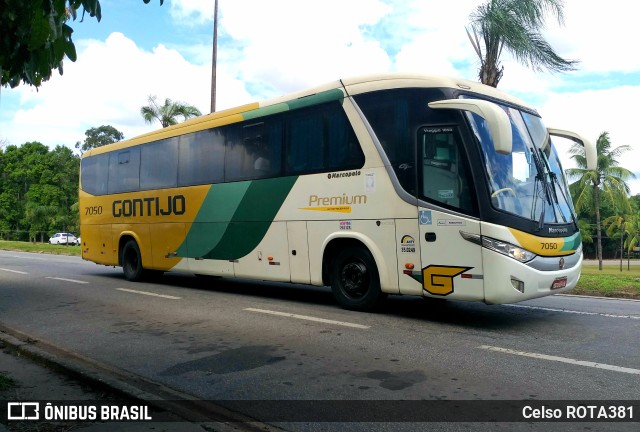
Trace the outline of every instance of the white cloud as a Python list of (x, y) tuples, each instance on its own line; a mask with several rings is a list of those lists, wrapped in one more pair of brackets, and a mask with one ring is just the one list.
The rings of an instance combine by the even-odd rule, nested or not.
[(214, 0), (174, 0), (170, 3), (171, 15), (176, 19), (183, 23), (187, 24), (194, 21), (200, 23), (204, 21), (212, 21), (214, 13)]
[(610, 0), (605, 3), (587, 2), (583, 0), (565, 0), (565, 26), (549, 25), (549, 29), (546, 33), (552, 46), (565, 57), (580, 60), (579, 69), (584, 72), (610, 72), (615, 71), (628, 72), (640, 70), (640, 56), (631, 54), (640, 39), (640, 31), (638, 25), (638, 18), (640, 14), (640, 2), (625, 0)]
[[(242, 56), (237, 65), (241, 79), (269, 89), (261, 96), (272, 96), (333, 80), (348, 75), (390, 70), (391, 61), (379, 42), (366, 39), (362, 28), (378, 23), (390, 9), (379, 0), (327, 0), (323, 2), (305, 2), (294, 0), (276, 0), (267, 2), (251, 0), (238, 0), (221, 4), (222, 13), (221, 24), (226, 35), (241, 44)], [(224, 51), (224, 44), (219, 49)]]
[(639, 180), (631, 183), (633, 194), (640, 193), (640, 146), (637, 141), (637, 133), (634, 122), (631, 116), (636, 112), (635, 102), (640, 96), (640, 86), (623, 86), (617, 88), (605, 90), (590, 90), (578, 92), (552, 94), (548, 96), (546, 102), (538, 108), (548, 126), (554, 126), (574, 130), (582, 134), (595, 143), (600, 134), (605, 131), (609, 132), (610, 141), (614, 148), (623, 145), (629, 145), (632, 149), (619, 160), (620, 165), (634, 172)]
[[(62, 144), (71, 146), (84, 138), (84, 130), (105, 124), (112, 125), (129, 137), (158, 128), (158, 124), (146, 126), (140, 114), (140, 107), (146, 104), (148, 95), (156, 95), (162, 100), (166, 98), (195, 105), (204, 113), (209, 112), (211, 68), (189, 64), (178, 52), (159, 45), (152, 52), (141, 50), (136, 44), (121, 33), (113, 33), (105, 41), (87, 40), (77, 42), (78, 58), (77, 63), (65, 62), (65, 72), (63, 76), (55, 76), (37, 91), (24, 85), (2, 94), (5, 98), (9, 92), (19, 95), (21, 104), (25, 107), (18, 110), (11, 121), (2, 125), (3, 137), (14, 144), (36, 140), (51, 146)], [(222, 66), (218, 71), (218, 91), (221, 108), (233, 106), (252, 101), (242, 83), (230, 77)]]

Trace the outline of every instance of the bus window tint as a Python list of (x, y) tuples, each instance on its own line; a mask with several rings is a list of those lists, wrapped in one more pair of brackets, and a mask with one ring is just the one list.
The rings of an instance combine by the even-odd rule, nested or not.
[(81, 176), (82, 190), (92, 195), (103, 195), (107, 194), (109, 154), (103, 154), (82, 159), (81, 166)]
[(179, 185), (183, 186), (203, 184), (219, 183), (224, 180), (224, 169), (225, 141), (223, 129), (210, 129), (184, 135), (179, 138), (179, 157), (178, 180)]
[(323, 153), (324, 130), (322, 118), (311, 113), (309, 109), (305, 112), (297, 113), (292, 115), (289, 121), (288, 170), (292, 173), (299, 173), (312, 172), (321, 170), (324, 162)]
[(176, 161), (178, 157), (178, 138), (171, 138), (151, 144), (141, 146), (140, 190), (146, 190), (177, 187), (177, 166)]
[(225, 181), (237, 181), (250, 179), (253, 172), (251, 158), (245, 145), (243, 138), (243, 131), (241, 127), (235, 126), (225, 128), (226, 146), (226, 150), (224, 162), (225, 172)]
[[(282, 175), (283, 132), (283, 126), (282, 121), (278, 118), (274, 121), (268, 122), (266, 126), (266, 135), (263, 140), (261, 149), (256, 150), (256, 154), (260, 155), (254, 163), (254, 170), (258, 171), (256, 175), (262, 174), (265, 177), (272, 177)], [(260, 157), (266, 159), (264, 163), (260, 163)]]
[(353, 130), (347, 119), (343, 110), (339, 103), (329, 103), (290, 113), (288, 121), (287, 172), (291, 174), (301, 174), (325, 171), (334, 171), (361, 168), (364, 164), (364, 156)]
[(136, 191), (139, 190), (140, 154), (140, 150), (137, 146), (128, 149), (110, 154), (109, 163), (109, 169), (108, 194)]
[(443, 110), (428, 110), (428, 102), (445, 98), (443, 92), (438, 89), (397, 89), (367, 93), (355, 96), (355, 100), (373, 129), (391, 165), (402, 188), (414, 197), (416, 193), (415, 159), (416, 153), (413, 131), (425, 124), (444, 124), (452, 122), (452, 114)]

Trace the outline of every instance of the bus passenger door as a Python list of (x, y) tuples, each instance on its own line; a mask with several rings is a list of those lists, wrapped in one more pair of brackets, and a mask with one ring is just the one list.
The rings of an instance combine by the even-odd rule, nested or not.
[(484, 294), (481, 246), (466, 240), (464, 236), (480, 236), (480, 223), (476, 196), (468, 160), (457, 126), (426, 126), (418, 129), (418, 216), (420, 249), (422, 265), (420, 276), (423, 284), (423, 295), (444, 298), (467, 300), (484, 300)]

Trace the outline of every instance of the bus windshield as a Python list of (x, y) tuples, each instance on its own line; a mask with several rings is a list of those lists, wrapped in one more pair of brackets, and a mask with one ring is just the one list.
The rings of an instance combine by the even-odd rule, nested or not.
[(574, 211), (566, 179), (558, 155), (540, 118), (532, 114), (502, 105), (511, 122), (513, 142), (511, 154), (501, 154), (496, 152), (485, 120), (476, 114), (467, 112), (472, 129), (481, 145), (487, 171), (489, 191), (492, 204), (496, 209), (539, 222), (541, 228), (545, 223), (556, 224), (565, 224), (574, 222)]

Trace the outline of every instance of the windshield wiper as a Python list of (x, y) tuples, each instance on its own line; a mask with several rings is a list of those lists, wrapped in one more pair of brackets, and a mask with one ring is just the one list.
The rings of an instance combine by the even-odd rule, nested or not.
[[(546, 177), (545, 169), (543, 163), (540, 159), (540, 155), (535, 151), (537, 150), (533, 148), (529, 148), (531, 152), (537, 172), (535, 177), (536, 183), (539, 181), (541, 182), (544, 193), (546, 200), (550, 206), (553, 206), (553, 202), (551, 196), (550, 185)], [(546, 203), (544, 203), (542, 209), (539, 221), (538, 230), (539, 231), (543, 230), (545, 216), (546, 212)]]
[[(568, 204), (568, 200), (563, 188), (555, 172), (552, 171), (546, 156), (541, 149), (537, 149), (540, 153), (540, 158), (542, 159), (551, 179), (550, 187), (552, 188), (553, 195), (556, 205), (560, 206), (557, 194), (556, 189), (559, 189), (563, 197), (564, 203)], [(564, 223), (568, 222), (564, 214), (561, 209), (558, 209)], [(573, 222), (575, 223), (575, 219)]]

